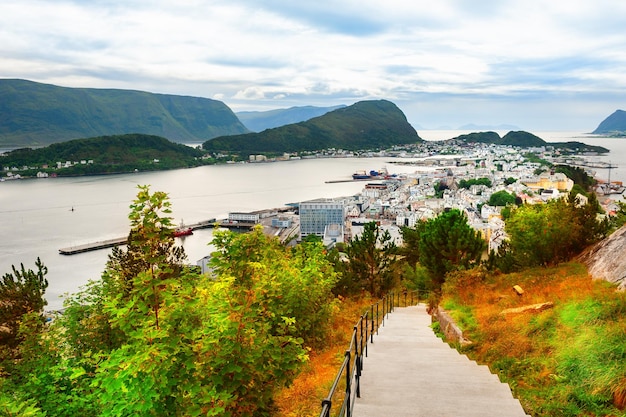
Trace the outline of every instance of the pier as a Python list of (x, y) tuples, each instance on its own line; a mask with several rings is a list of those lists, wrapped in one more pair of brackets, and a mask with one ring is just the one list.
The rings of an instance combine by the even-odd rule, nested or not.
[[(127, 237), (119, 237), (121, 238), (116, 238), (83, 244), (59, 249), (59, 254), (64, 255), (71, 255), (108, 248), (119, 246), (127, 244)], [(211, 219), (188, 225), (185, 227), (189, 227), (193, 230), (209, 228), (216, 226), (216, 219)], [(219, 224), (220, 225), (225, 222), (223, 221)]]
[(102, 249), (123, 245), (127, 243), (127, 238), (126, 237), (120, 238), (106, 240), (95, 242), (64, 248), (59, 249), (59, 253), (63, 255), (70, 255), (92, 251)]

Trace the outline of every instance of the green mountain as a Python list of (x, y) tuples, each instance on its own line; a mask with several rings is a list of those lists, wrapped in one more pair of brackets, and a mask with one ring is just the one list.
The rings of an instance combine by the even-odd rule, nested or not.
[(243, 157), (251, 154), (313, 151), (334, 148), (348, 150), (357, 150), (386, 148), (395, 145), (415, 143), (422, 141), (415, 130), (407, 121), (406, 117), (396, 105), (385, 100), (362, 101), (350, 106), (338, 109), (307, 121), (266, 130), (262, 132), (211, 139), (203, 144), (204, 149), (215, 152), (236, 153)]
[(230, 108), (220, 101), (203, 98), (149, 93), (140, 91), (112, 89), (69, 88), (14, 79), (0, 79), (0, 145), (7, 147), (21, 147), (35, 145), (44, 145), (78, 138), (133, 133), (138, 133), (162, 136), (176, 142), (201, 142), (217, 136), (245, 133), (247, 129), (237, 118)]
[(616, 135), (622, 136), (626, 135), (626, 111), (620, 110), (616, 110), (615, 112), (602, 121), (596, 129), (592, 132), (593, 134)]
[(548, 142), (531, 133), (523, 131), (512, 131), (501, 137), (496, 132), (490, 131), (485, 132), (477, 132), (461, 135), (452, 139), (468, 143), (481, 143), (521, 147), (535, 147), (550, 146), (572, 152), (585, 152), (608, 153), (609, 149), (599, 146), (588, 145), (584, 143), (575, 141), (565, 142)]
[(33, 175), (37, 172), (53, 172), (60, 176), (67, 175), (84, 175), (110, 173), (131, 172), (137, 170), (159, 170), (197, 166), (209, 162), (201, 159), (204, 153), (199, 150), (182, 144), (174, 143), (162, 137), (140, 134), (127, 134), (74, 140), (52, 144), (38, 149), (24, 148), (13, 150), (0, 157), (0, 171), (5, 169), (14, 170), (24, 176)]
[(259, 132), (268, 129), (309, 120), (309, 119), (320, 116), (336, 109), (345, 107), (345, 105), (329, 107), (302, 106), (294, 107), (284, 109), (276, 109), (268, 111), (248, 111), (236, 112), (237, 117), (248, 129), (254, 132)]

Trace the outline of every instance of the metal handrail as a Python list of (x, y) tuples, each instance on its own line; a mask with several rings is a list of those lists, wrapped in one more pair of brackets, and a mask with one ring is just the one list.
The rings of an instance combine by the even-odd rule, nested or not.
[[(343, 361), (326, 398), (322, 400), (320, 417), (331, 417), (333, 398), (343, 392), (344, 396), (337, 417), (351, 417), (356, 398), (360, 398), (360, 380), (363, 369), (363, 360), (368, 354), (368, 343), (374, 343), (374, 334), (378, 334), (378, 329), (384, 325), (385, 316), (393, 311), (396, 306), (414, 305), (421, 300), (420, 296), (426, 296), (427, 292), (419, 291), (403, 291), (402, 293), (390, 292), (368, 308), (359, 318), (353, 328), (353, 332), (350, 341), (349, 347), (345, 352)], [(345, 386), (343, 391), (338, 391), (343, 378)]]

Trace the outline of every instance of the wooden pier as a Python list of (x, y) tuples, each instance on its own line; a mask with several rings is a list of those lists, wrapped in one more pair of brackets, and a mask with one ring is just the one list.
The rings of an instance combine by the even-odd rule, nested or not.
[[(127, 244), (127, 237), (117, 238), (89, 243), (68, 247), (59, 249), (59, 254), (64, 255), (71, 255), (108, 248), (119, 246)], [(216, 224), (221, 225), (221, 223), (217, 223), (215, 218), (188, 225), (192, 230), (202, 229), (214, 227)]]

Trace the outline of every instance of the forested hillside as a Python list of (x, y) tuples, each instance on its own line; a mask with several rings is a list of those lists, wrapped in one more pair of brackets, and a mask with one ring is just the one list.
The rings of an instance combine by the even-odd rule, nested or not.
[(160, 94), (138, 91), (113, 89), (69, 88), (14, 79), (0, 79), (0, 145), (8, 147), (21, 147), (33, 145), (42, 145), (79, 138), (136, 133), (162, 136), (176, 142), (200, 142), (217, 136), (243, 133), (247, 130), (231, 110), (222, 102), (205, 98)]
[(197, 149), (185, 145), (174, 143), (162, 137), (139, 134), (109, 136), (81, 139), (52, 144), (46, 147), (34, 149), (30, 148), (22, 148), (11, 151), (0, 158), (0, 170), (17, 168), (22, 176), (39, 172), (53, 172), (58, 176), (129, 172), (136, 170), (159, 170), (197, 166), (210, 161), (200, 159), (204, 153)]
[(307, 121), (254, 133), (215, 138), (203, 143), (204, 149), (214, 152), (236, 153), (244, 157), (251, 154), (313, 151), (334, 148), (348, 150), (358, 150), (388, 148), (394, 145), (415, 143), (422, 141), (415, 130), (407, 121), (406, 117), (396, 105), (388, 101), (380, 100), (376, 101), (363, 101), (347, 107), (335, 110)]

